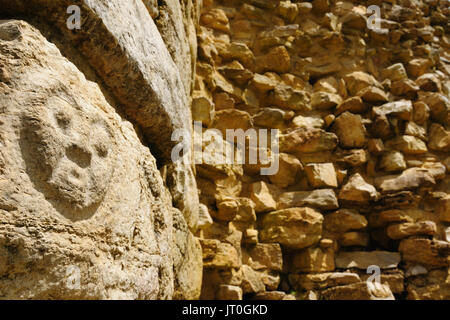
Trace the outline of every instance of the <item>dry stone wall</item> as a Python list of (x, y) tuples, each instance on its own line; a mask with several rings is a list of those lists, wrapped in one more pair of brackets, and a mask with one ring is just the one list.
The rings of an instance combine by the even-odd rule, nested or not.
[[(204, 133), (214, 128), (225, 134), (225, 129), (279, 129), (279, 170), (275, 175), (261, 176), (261, 164), (216, 164), (212, 161), (196, 164), (197, 179), (203, 211), (208, 211), (213, 220), (203, 219), (200, 231), (204, 265), (202, 299), (450, 299), (450, 179), (448, 173), (450, 166), (450, 73), (449, 2), (440, 0), (339, 1), (331, 0), (297, 1), (261, 0), (205, 0), (202, 7), (198, 37), (198, 57), (192, 107), (193, 120), (202, 122)], [(217, 155), (208, 153), (208, 142), (196, 146), (203, 150), (203, 159), (214, 159)], [(370, 11), (371, 4), (379, 8), (379, 26), (372, 25), (374, 11)], [(381, 284), (368, 277), (379, 271)]]

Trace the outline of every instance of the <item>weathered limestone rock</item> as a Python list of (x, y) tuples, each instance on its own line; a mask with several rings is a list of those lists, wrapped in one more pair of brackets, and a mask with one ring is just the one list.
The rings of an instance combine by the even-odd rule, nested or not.
[(304, 91), (295, 89), (290, 86), (284, 85), (278, 85), (273, 90), (269, 92), (268, 97), (268, 102), (283, 109), (302, 111), (306, 111), (310, 110), (310, 98), (308, 93)]
[(202, 14), (201, 18), (201, 22), (205, 25), (213, 29), (227, 33), (231, 32), (230, 31), (229, 19), (228, 18), (223, 10), (214, 8), (203, 14)]
[(436, 224), (431, 221), (421, 221), (414, 223), (407, 223), (409, 222), (398, 224), (390, 225), (387, 229), (387, 235), (392, 239), (396, 240), (405, 238), (410, 236), (421, 235), (428, 235), (433, 236), (437, 231)]
[(403, 135), (391, 140), (386, 142), (386, 148), (391, 149), (395, 149), (400, 151), (406, 154), (422, 154), (428, 152), (427, 147), (425, 143), (421, 140), (413, 136)]
[(411, 120), (413, 109), (411, 101), (405, 100), (401, 100), (399, 101), (387, 103), (379, 107), (374, 107), (372, 110), (375, 115), (382, 116), (380, 115), (389, 116), (393, 116), (403, 120)]
[(330, 109), (338, 105), (342, 102), (342, 98), (339, 95), (331, 93), (325, 92), (315, 92), (311, 97), (311, 104), (313, 109), (318, 110), (325, 110)]
[(323, 164), (309, 164), (305, 166), (305, 171), (309, 182), (311, 186), (315, 188), (326, 187), (336, 187), (338, 186), (336, 174), (334, 166), (332, 163), (325, 163)]
[(284, 46), (276, 46), (278, 47), (271, 48), (266, 55), (257, 58), (256, 63), (258, 73), (259, 72), (273, 71), (275, 72), (284, 73), (289, 71), (291, 64), (290, 56), (287, 50)]
[(173, 222), (174, 230), (173, 238), (174, 238), (173, 252), (174, 266), (174, 290), (173, 299), (190, 300), (194, 300), (199, 298), (201, 293), (202, 273), (202, 257), (201, 253), (202, 249), (199, 240), (192, 235), (187, 225), (181, 212), (174, 208)]
[(298, 128), (290, 131), (285, 134), (280, 135), (280, 151), (283, 152), (294, 153), (292, 152), (311, 153), (324, 151), (336, 149), (337, 141), (337, 137), (333, 134), (320, 129), (302, 128)]
[(400, 260), (400, 254), (396, 252), (379, 251), (365, 252), (361, 251), (357, 252), (339, 252), (336, 256), (335, 262), (337, 268), (356, 268), (365, 270), (371, 265), (376, 265), (383, 269), (389, 269), (396, 268)]
[(301, 249), (312, 245), (318, 242), (321, 237), (323, 217), (320, 213), (310, 208), (305, 207), (303, 208), (291, 208), (272, 212), (264, 216), (261, 221), (261, 226), (260, 239), (264, 242), (276, 242), (282, 245), (290, 248)]
[(344, 78), (346, 85), (347, 89), (352, 96), (356, 96), (358, 92), (370, 86), (374, 86), (379, 88), (383, 88), (382, 87), (374, 77), (366, 73), (358, 71), (352, 73), (345, 76)]
[(303, 167), (299, 160), (295, 156), (283, 153), (279, 153), (279, 167), (278, 171), (274, 175), (270, 175), (269, 178), (270, 182), (277, 186), (277, 187), (284, 188), (295, 183), (297, 175)]
[(293, 274), (289, 275), (289, 280), (292, 285), (296, 288), (303, 288), (307, 290), (316, 290), (323, 289), (360, 282), (362, 281), (357, 273), (343, 272), (328, 272), (330, 273), (325, 273), (307, 274), (303, 275)]
[[(148, 149), (142, 145), (132, 125), (122, 119), (104, 97), (98, 85), (90, 81), (34, 28), (24, 22), (11, 20), (0, 23), (0, 62), (10, 76), (8, 85), (0, 84), (2, 112), (1, 133), (1, 157), (8, 169), (1, 171), (2, 190), (0, 210), (3, 224), (0, 230), (1, 253), (0, 268), (2, 276), (1, 295), (10, 298), (119, 299), (163, 299), (172, 297), (174, 290), (174, 277), (178, 276), (174, 297), (186, 296), (194, 299), (199, 294), (196, 279), (202, 269), (196, 258), (200, 252), (182, 217), (175, 218), (170, 197), (157, 170), (155, 161)], [(177, 258), (182, 253), (192, 268), (192, 280), (186, 280), (184, 261)], [(81, 282), (77, 285), (67, 282), (67, 272), (80, 275)], [(14, 53), (16, 63), (7, 57)], [(173, 228), (173, 219), (178, 221)]]
[(433, 123), (430, 128), (429, 139), (428, 145), (431, 150), (433, 150), (445, 152), (450, 152), (450, 131), (445, 130), (441, 125), (434, 123)]
[(243, 296), (243, 294), (242, 289), (238, 286), (229, 285), (225, 285), (221, 284), (223, 285), (219, 285), (219, 288), (216, 294), (216, 299), (219, 300), (242, 300)]
[(320, 189), (316, 190), (310, 191), (305, 191), (287, 192), (280, 195), (277, 201), (277, 209), (283, 209), (295, 207), (308, 206), (316, 208), (322, 210), (332, 210), (338, 208), (338, 202), (335, 194), (332, 189)]
[(437, 212), (439, 213), (439, 217), (441, 221), (448, 222), (450, 222), (450, 195), (446, 195), (445, 197), (439, 200), (438, 204), (438, 208)]
[(339, 200), (354, 203), (364, 204), (378, 199), (377, 191), (376, 191), (375, 187), (367, 183), (358, 172), (350, 177), (347, 183), (342, 188), (339, 194)]
[(193, 83), (197, 54), (197, 45), (196, 26), (198, 22), (200, 13), (200, 1), (196, 0), (186, 0), (182, 1), (168, 0), (164, 0), (157, 6), (158, 14), (157, 18), (152, 16), (168, 50), (179, 71), (185, 90), (186, 94), (190, 94)]
[(388, 285), (381, 284), (376, 286), (369, 282), (360, 282), (352, 284), (349, 285), (339, 286), (327, 289), (322, 292), (323, 299), (330, 300), (395, 300), (395, 299)]
[(407, 167), (402, 153), (394, 150), (395, 151), (389, 151), (385, 153), (382, 157), (380, 162), (380, 166), (384, 171), (389, 172), (396, 172), (405, 170)]
[(292, 259), (292, 272), (297, 272), (301, 273), (305, 272), (322, 272), (333, 271), (335, 267), (334, 260), (334, 253), (332, 249), (312, 248), (307, 248), (299, 253), (295, 254)]
[(218, 268), (222, 269), (239, 268), (240, 266), (238, 254), (235, 248), (231, 244), (222, 242), (218, 240), (212, 239), (200, 239), (201, 244), (203, 253), (203, 264), (204, 268)]
[(251, 194), (251, 198), (255, 204), (255, 211), (258, 213), (262, 212), (266, 212), (276, 210), (277, 204), (274, 199), (275, 191), (271, 186), (262, 181), (252, 184), (251, 189), (252, 187)]
[(241, 286), (244, 294), (247, 293), (256, 293), (260, 292), (265, 291), (265, 286), (259, 274), (250, 267), (249, 266), (244, 264), (241, 269), (242, 269), (242, 284)]
[(357, 97), (353, 97), (349, 98), (341, 103), (336, 107), (335, 114), (338, 115), (347, 111), (353, 113), (363, 113), (366, 109), (366, 107), (360, 97), (356, 96)]
[(413, 300), (448, 300), (450, 297), (450, 291), (449, 268), (445, 269), (439, 269), (430, 271), (426, 276), (420, 276), (414, 279), (408, 284), (407, 289), (408, 294), (407, 298)]
[(299, 128), (303, 127), (308, 128), (322, 128), (324, 125), (324, 120), (319, 116), (307, 116), (309, 117), (298, 115), (300, 116), (295, 117), (292, 121), (293, 126)]
[(402, 63), (396, 63), (387, 68), (382, 71), (383, 78), (387, 78), (393, 82), (405, 79), (407, 76), (406, 70), (403, 65)]
[(434, 240), (424, 239), (413, 239), (405, 239), (400, 242), (399, 250), (402, 255), (402, 260), (419, 264), (432, 267), (448, 267), (450, 264), (450, 244), (445, 241)]
[(394, 175), (379, 177), (375, 179), (375, 184), (383, 193), (414, 189), (419, 187), (423, 185), (431, 185), (435, 184), (435, 180), (428, 170), (424, 168), (411, 168), (406, 170), (402, 173), (398, 175)]
[(366, 131), (364, 126), (360, 115), (355, 115), (349, 112), (346, 112), (337, 117), (335, 121), (334, 120), (333, 130), (338, 137), (340, 145), (345, 148), (356, 148), (363, 147), (365, 143), (366, 139)]
[(352, 230), (358, 230), (367, 227), (368, 223), (366, 218), (355, 210), (345, 209), (341, 209), (339, 210), (325, 215), (323, 227), (331, 232), (335, 232), (342, 233)]
[(244, 251), (243, 258), (243, 262), (248, 265), (255, 270), (267, 270), (282, 271), (283, 261), (281, 248), (279, 244), (271, 243), (260, 243), (250, 247)]

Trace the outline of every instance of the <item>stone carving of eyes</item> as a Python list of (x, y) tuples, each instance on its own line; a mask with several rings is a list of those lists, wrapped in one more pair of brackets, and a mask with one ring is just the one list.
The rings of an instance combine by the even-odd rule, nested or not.
[(59, 128), (60, 128), (64, 131), (65, 131), (70, 128), (71, 123), (71, 119), (69, 114), (63, 111), (58, 111), (55, 115), (56, 122)]

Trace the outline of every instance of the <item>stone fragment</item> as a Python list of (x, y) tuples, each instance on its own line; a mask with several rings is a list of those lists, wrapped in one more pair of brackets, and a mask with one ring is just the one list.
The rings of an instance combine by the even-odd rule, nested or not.
[(352, 230), (357, 230), (366, 228), (368, 224), (366, 218), (355, 210), (345, 209), (341, 209), (339, 210), (325, 215), (323, 226), (326, 230), (333, 232), (342, 233)]
[(273, 90), (269, 92), (268, 102), (283, 109), (302, 111), (307, 111), (311, 109), (310, 102), (310, 98), (308, 93), (304, 91), (295, 89), (290, 86), (282, 85), (278, 85)]
[(449, 98), (439, 93), (432, 93), (427, 96), (422, 101), (426, 103), (430, 110), (430, 114), (431, 118), (436, 122), (444, 125), (449, 123), (450, 106), (450, 102)]
[(241, 129), (245, 131), (253, 126), (252, 119), (250, 115), (247, 112), (235, 109), (229, 109), (227, 110), (221, 110), (215, 113), (215, 117), (212, 126), (216, 129), (220, 130), (224, 138), (226, 137), (226, 130), (228, 129), (232, 130)]
[(367, 183), (358, 172), (350, 177), (348, 181), (342, 188), (339, 194), (339, 200), (347, 202), (361, 204), (365, 204), (369, 202), (369, 201), (373, 201), (378, 199), (377, 191), (373, 185)]
[(450, 299), (450, 286), (449, 273), (448, 269), (442, 269), (432, 270), (426, 275), (419, 276), (408, 283), (407, 288), (408, 296), (407, 294), (407, 299), (414, 300), (446, 300)]
[(297, 152), (302, 153), (312, 153), (326, 151), (335, 149), (337, 144), (337, 138), (335, 134), (331, 133), (325, 131), (320, 129), (302, 128), (297, 128), (280, 135), (280, 152), (295, 153)]
[(417, 263), (425, 266), (436, 267), (446, 267), (450, 266), (450, 245), (447, 241), (432, 240), (426, 239), (413, 238), (409, 239), (403, 239), (400, 243), (399, 250), (402, 255), (402, 260), (409, 262)]
[(243, 258), (243, 262), (248, 265), (255, 270), (265, 270), (282, 271), (283, 261), (282, 253), (280, 245), (275, 243), (259, 243), (254, 246), (250, 246), (244, 251)]
[(378, 155), (384, 152), (384, 145), (383, 140), (379, 139), (369, 139), (368, 144), (368, 150), (372, 153), (376, 155)]
[(407, 166), (404, 157), (402, 153), (398, 151), (387, 151), (382, 157), (380, 162), (380, 166), (384, 171), (391, 172), (396, 172), (405, 170)]
[(239, 268), (240, 264), (238, 254), (235, 248), (231, 244), (222, 242), (218, 240), (212, 239), (200, 239), (201, 244), (203, 253), (203, 264), (204, 268), (220, 268), (222, 269)]
[(424, 124), (428, 119), (430, 114), (430, 109), (427, 104), (421, 101), (420, 101), (413, 103), (413, 121), (420, 125)]
[(252, 268), (247, 265), (243, 264), (245, 265), (242, 265), (242, 282), (241, 287), (243, 291), (244, 294), (249, 293), (257, 293), (265, 291), (265, 286), (259, 274), (252, 269)]
[(379, 177), (375, 179), (375, 184), (383, 193), (394, 192), (405, 190), (409, 190), (417, 188), (424, 185), (434, 185), (435, 181), (434, 177), (430, 174), (428, 170), (423, 168), (409, 168), (398, 175), (394, 175)]
[(333, 132), (335, 132), (338, 137), (340, 145), (345, 148), (354, 148), (363, 147), (366, 141), (366, 131), (364, 126), (360, 115), (355, 115), (349, 112), (345, 112), (335, 119), (333, 126)]
[(388, 285), (381, 284), (375, 285), (371, 282), (360, 282), (347, 285), (334, 287), (324, 290), (321, 294), (322, 298), (328, 300), (395, 300), (395, 299)]
[(332, 249), (311, 248), (307, 248), (298, 253), (293, 256), (291, 271), (300, 273), (319, 272), (325, 272), (334, 270), (335, 267), (334, 262), (334, 253)]
[(303, 127), (306, 128), (322, 128), (324, 125), (324, 120), (319, 115), (315, 116), (304, 116), (300, 115), (295, 117), (292, 121), (293, 126), (299, 128)]
[(250, 197), (255, 204), (255, 211), (258, 213), (262, 212), (266, 212), (276, 210), (277, 204), (274, 199), (274, 195), (275, 191), (271, 186), (262, 181), (251, 184), (251, 193)]
[(281, 188), (284, 188), (295, 183), (296, 179), (298, 173), (303, 167), (300, 162), (295, 156), (283, 153), (279, 153), (279, 167), (278, 172), (274, 174), (269, 176), (269, 179), (271, 183)]
[(402, 80), (408, 78), (407, 75), (406, 70), (403, 65), (402, 63), (396, 63), (387, 68), (382, 71), (382, 76), (392, 81), (392, 82)]
[(277, 46), (270, 49), (266, 55), (262, 56), (256, 58), (256, 66), (258, 72), (262, 72), (271, 71), (279, 73), (284, 73), (288, 72), (291, 66), (291, 61), (290, 56), (285, 46)]
[(403, 96), (410, 99), (414, 99), (416, 96), (420, 88), (411, 80), (407, 79), (404, 80), (396, 81), (392, 83), (391, 88), (391, 93), (394, 95), (399, 96)]
[(393, 139), (386, 142), (386, 148), (391, 149), (395, 149), (402, 152), (406, 154), (422, 154), (428, 151), (426, 144), (421, 140), (413, 136), (405, 135)]
[(338, 115), (347, 111), (353, 113), (361, 113), (365, 112), (366, 108), (366, 107), (362, 100), (360, 96), (356, 96), (347, 99), (338, 105), (335, 110), (335, 114)]
[(356, 94), (361, 97), (363, 101), (371, 103), (381, 103), (389, 101), (388, 95), (382, 89), (375, 87), (371, 86), (363, 89)]
[(214, 105), (212, 101), (208, 98), (204, 96), (200, 96), (200, 95), (195, 93), (192, 102), (192, 116), (194, 121), (201, 122), (203, 125), (208, 126), (210, 125), (214, 117)]
[(281, 1), (276, 10), (277, 14), (278, 14), (284, 18), (288, 23), (293, 23), (298, 15), (299, 11), (298, 7), (296, 3), (292, 3), (289, 1)]
[(285, 292), (279, 291), (268, 291), (266, 292), (262, 292), (257, 294), (252, 298), (255, 300), (265, 300), (272, 301), (281, 300), (285, 300), (287, 295), (286, 294)]
[(421, 75), (419, 78), (416, 79), (416, 83), (420, 88), (421, 90), (426, 91), (430, 91), (439, 92), (443, 89), (441, 83), (439, 79), (436, 75), (431, 73)]
[(230, 31), (230, 27), (228, 18), (223, 10), (217, 8), (213, 8), (208, 11), (202, 15), (200, 19), (203, 25), (207, 26), (213, 29), (227, 33), (231, 32)]
[(219, 300), (242, 300), (243, 296), (243, 294), (242, 289), (238, 286), (220, 284), (218, 290), (216, 294), (216, 299)]
[(220, 56), (222, 57), (224, 61), (231, 61), (238, 60), (244, 66), (251, 69), (253, 67), (255, 58), (252, 51), (248, 47), (246, 44), (237, 42), (233, 42), (229, 43), (216, 43), (216, 47)]
[(445, 128), (440, 125), (435, 123), (433, 123), (430, 128), (429, 133), (429, 138), (428, 147), (432, 150), (444, 152), (450, 152), (450, 131), (443, 129)]
[(409, 222), (398, 224), (390, 225), (386, 230), (388, 236), (392, 239), (396, 240), (405, 238), (411, 236), (422, 235), (426, 235), (433, 236), (437, 231), (436, 224), (431, 221), (421, 221), (414, 223), (407, 223)]
[(308, 290), (318, 290), (360, 282), (362, 281), (357, 273), (343, 272), (327, 272), (329, 273), (297, 274), (289, 274), (289, 281), (294, 288), (298, 289), (302, 288)]
[(382, 87), (374, 77), (366, 73), (359, 71), (357, 71), (350, 74), (347, 74), (344, 78), (348, 92), (353, 96), (357, 95), (358, 92), (370, 86), (374, 86), (379, 88), (381, 89)]
[(311, 186), (315, 188), (326, 187), (338, 187), (335, 169), (333, 163), (318, 163), (316, 164), (309, 164), (305, 166), (305, 171), (309, 182)]
[(356, 268), (364, 270), (367, 270), (368, 266), (375, 265), (383, 269), (391, 269), (396, 268), (400, 261), (400, 254), (396, 252), (378, 251), (365, 252), (363, 251), (356, 251), (352, 252), (341, 252), (337, 253), (335, 261), (337, 268)]
[(321, 237), (323, 217), (320, 213), (310, 208), (305, 207), (303, 208), (291, 208), (272, 212), (264, 216), (261, 221), (260, 238), (262, 242), (274, 242), (279, 243), (283, 246), (290, 248), (301, 249), (312, 245), (318, 242)]
[(407, 100), (399, 100), (399, 101), (387, 103), (382, 105), (378, 107), (374, 107), (372, 110), (375, 115), (380, 116), (382, 115), (387, 116), (393, 116), (397, 117), (402, 120), (411, 120), (413, 109), (411, 101)]
[(437, 204), (437, 212), (439, 215), (439, 219), (444, 222), (450, 222), (450, 195), (446, 195), (446, 196), (440, 199)]
[(280, 195), (277, 201), (278, 205), (278, 209), (284, 209), (288, 208), (306, 206), (310, 206), (322, 210), (332, 210), (338, 208), (338, 202), (335, 194), (332, 189), (320, 189), (316, 190), (310, 191), (305, 191), (287, 192)]
[(331, 93), (325, 92), (316, 92), (312, 94), (311, 99), (311, 104), (313, 109), (316, 110), (327, 110), (332, 108), (336, 106), (342, 102), (342, 98), (339, 95)]
[(286, 112), (282, 110), (274, 108), (262, 108), (257, 114), (253, 116), (253, 121), (255, 126), (266, 127), (264, 128), (284, 129), (285, 123)]

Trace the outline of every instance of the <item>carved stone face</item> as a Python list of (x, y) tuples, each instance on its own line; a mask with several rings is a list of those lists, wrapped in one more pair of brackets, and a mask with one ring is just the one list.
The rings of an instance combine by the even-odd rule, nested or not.
[(101, 202), (106, 192), (113, 172), (111, 147), (113, 138), (111, 128), (96, 109), (88, 104), (80, 107), (79, 104), (69, 103), (58, 97), (52, 97), (42, 105), (37, 105), (23, 118), (23, 129), (22, 142), (27, 150), (26, 162), (28, 170), (37, 184), (45, 195), (72, 211), (86, 209)]

